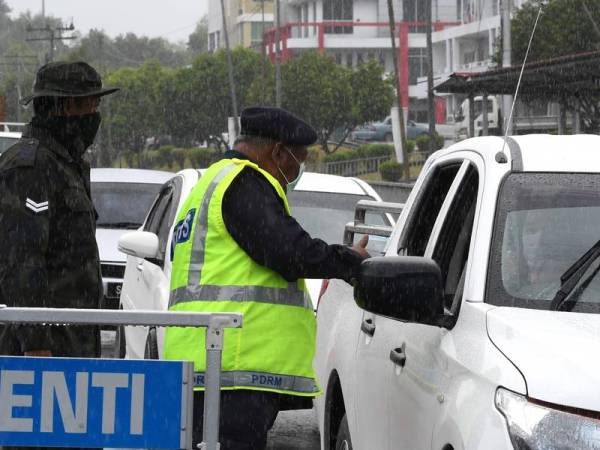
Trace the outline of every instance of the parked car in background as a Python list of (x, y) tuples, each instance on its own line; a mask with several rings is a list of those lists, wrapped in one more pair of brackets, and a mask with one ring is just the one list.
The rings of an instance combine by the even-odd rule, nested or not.
[(583, 135), (565, 136), (531, 135), (508, 138), (483, 137), (466, 140), (433, 154), (426, 163), (395, 226), (384, 257), (365, 260), (355, 286), (334, 279), (319, 301), (315, 369), (324, 394), (315, 401), (324, 450), (340, 449), (483, 450), (542, 449), (595, 450), (600, 448), (600, 291), (600, 238), (597, 225), (600, 220), (600, 136)]
[(10, 122), (0, 122), (0, 155), (10, 147), (16, 143), (21, 136), (23, 128), (26, 124), (22, 123)]
[[(121, 296), (121, 307), (126, 310), (136, 310), (147, 309), (165, 311), (168, 307), (171, 261), (170, 247), (174, 221), (187, 196), (203, 172), (192, 169), (184, 169), (164, 185), (155, 201), (142, 229), (158, 237), (158, 248), (155, 254), (149, 255), (145, 258), (135, 255), (143, 255), (148, 236), (138, 232), (128, 234), (122, 237), (119, 243), (120, 248), (129, 253)], [(294, 191), (288, 195), (293, 215), (312, 236), (320, 238), (331, 244), (342, 243), (345, 225), (353, 219), (355, 205), (360, 200), (381, 200), (376, 192), (365, 182), (359, 179), (312, 173), (305, 173)], [(121, 354), (131, 358), (158, 358), (162, 356), (163, 340), (163, 329), (136, 327), (127, 327), (119, 331), (118, 341), (121, 346)], [(316, 307), (321, 288), (322, 280), (307, 280), (307, 287)], [(371, 223), (391, 226), (393, 222), (391, 216), (384, 214), (375, 214), (368, 218)], [(374, 254), (382, 251), (386, 240), (373, 238), (368, 249)]]
[(126, 261), (126, 255), (118, 251), (118, 240), (123, 233), (137, 229), (141, 226), (157, 194), (165, 182), (173, 177), (174, 173), (152, 170), (100, 168), (91, 170), (91, 193), (94, 206), (98, 214), (96, 236), (99, 252), (104, 292), (104, 301), (103, 308), (114, 309), (118, 308)]
[(0, 155), (13, 145), (19, 140), (21, 136), (21, 132), (6, 132), (0, 131)]
[[(363, 141), (376, 141), (393, 142), (392, 125), (392, 120), (390, 115), (382, 121), (364, 125), (355, 129), (351, 134), (352, 140)], [(406, 125), (406, 134), (408, 139), (414, 139), (419, 136), (424, 134), (428, 134), (428, 129), (425, 127), (409, 120)]]

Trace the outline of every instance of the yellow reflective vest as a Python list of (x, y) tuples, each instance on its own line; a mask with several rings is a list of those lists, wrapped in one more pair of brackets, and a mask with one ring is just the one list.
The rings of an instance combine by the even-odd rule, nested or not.
[[(238, 312), (243, 314), (243, 327), (239, 329), (225, 329), (221, 381), (222, 389), (245, 389), (267, 391), (302, 396), (314, 396), (320, 393), (312, 365), (315, 348), (316, 324), (311, 302), (306, 291), (304, 280), (288, 282), (276, 272), (255, 262), (232, 238), (223, 222), (222, 205), (224, 194), (235, 178), (246, 167), (257, 170), (271, 183), (283, 202), (288, 215), (290, 210), (284, 190), (276, 179), (249, 160), (225, 159), (210, 166), (192, 190), (177, 219), (173, 238), (174, 252), (171, 280), (169, 310), (201, 312)], [(205, 328), (167, 328), (164, 353), (166, 359), (194, 361), (195, 367), (195, 389), (202, 390), (204, 386), (205, 357)]]

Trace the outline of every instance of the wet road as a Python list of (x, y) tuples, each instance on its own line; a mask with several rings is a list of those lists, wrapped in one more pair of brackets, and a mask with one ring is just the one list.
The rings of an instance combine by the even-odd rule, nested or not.
[[(267, 450), (319, 450), (320, 444), (318, 428), (314, 410), (284, 411), (279, 413), (273, 428), (269, 434)], [(115, 357), (114, 338), (114, 332), (102, 331), (102, 356), (109, 358)]]
[(320, 447), (319, 434), (314, 410), (302, 410), (298, 411), (286, 411), (280, 412), (272, 430), (269, 435), (267, 450), (319, 450)]

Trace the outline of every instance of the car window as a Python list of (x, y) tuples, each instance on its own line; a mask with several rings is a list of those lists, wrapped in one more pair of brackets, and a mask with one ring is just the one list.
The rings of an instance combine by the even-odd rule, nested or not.
[(141, 183), (105, 182), (93, 182), (91, 185), (91, 194), (94, 205), (98, 213), (97, 226), (101, 228), (130, 229), (136, 229), (141, 226), (152, 204), (153, 200), (160, 189), (161, 184)]
[(399, 247), (398, 253), (402, 255), (415, 256), (423, 256), (436, 219), (452, 183), (458, 172), (462, 162), (454, 162), (449, 164), (437, 166), (431, 170), (425, 182), (425, 186), (421, 188), (419, 196), (415, 199), (415, 203), (411, 209), (411, 214), (407, 220), (407, 224), (401, 237)]
[(159, 194), (155, 200), (144, 225), (144, 231), (152, 232), (158, 235), (160, 224), (163, 216), (167, 212), (173, 188), (172, 182), (167, 182), (162, 186)]
[[(486, 290), (486, 301), (495, 305), (549, 310), (555, 294), (561, 287), (561, 276), (600, 239), (600, 233), (597, 225), (600, 220), (600, 176), (596, 174), (572, 173), (512, 173), (505, 179), (499, 195)], [(600, 268), (600, 260), (596, 260), (587, 270), (569, 298), (570, 302), (563, 310), (600, 314), (600, 277), (596, 276)]]
[(461, 280), (468, 256), (476, 204), (479, 181), (478, 173), (474, 166), (470, 165), (457, 190), (443, 224), (434, 247), (432, 258), (438, 263), (441, 271), (444, 290), (445, 307), (451, 312), (459, 304), (453, 301), (462, 294), (462, 285)]

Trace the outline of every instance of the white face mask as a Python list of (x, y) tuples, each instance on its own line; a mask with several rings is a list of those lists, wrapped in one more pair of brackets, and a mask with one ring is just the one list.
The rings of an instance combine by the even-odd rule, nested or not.
[(297, 159), (289, 149), (289, 148), (285, 147), (285, 148), (299, 166), (299, 171), (297, 176), (293, 181), (289, 181), (282, 170), (281, 170), (278, 165), (278, 169), (285, 180), (287, 184), (286, 189), (287, 193), (293, 191), (297, 185), (301, 177), (305, 170), (305, 162), (300, 163)]

